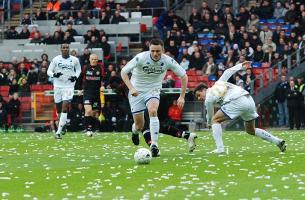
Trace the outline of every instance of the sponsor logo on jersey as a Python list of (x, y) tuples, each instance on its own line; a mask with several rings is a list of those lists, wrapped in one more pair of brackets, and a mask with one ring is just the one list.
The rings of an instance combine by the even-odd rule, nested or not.
[(165, 70), (161, 67), (155, 67), (147, 66), (143, 66), (143, 71), (148, 74), (162, 74)]

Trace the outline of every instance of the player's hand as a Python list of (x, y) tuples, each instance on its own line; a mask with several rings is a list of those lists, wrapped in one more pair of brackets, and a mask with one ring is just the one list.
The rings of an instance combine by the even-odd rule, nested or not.
[(130, 90), (130, 94), (135, 97), (139, 95), (139, 92), (135, 89), (134, 88)]
[(251, 68), (251, 63), (253, 62), (249, 61), (246, 61), (242, 63), (242, 66), (246, 69)]
[(185, 101), (184, 97), (179, 96), (178, 101), (177, 99), (177, 104), (180, 109), (182, 109), (184, 107)]
[(54, 78), (58, 78), (62, 75), (64, 75), (60, 72), (56, 73), (54, 73), (53, 76)]
[(78, 90), (77, 93), (78, 97), (79, 96), (83, 95), (83, 90)]
[(100, 87), (100, 92), (104, 92), (105, 91), (105, 87), (103, 86)]
[(77, 78), (76, 76), (71, 76), (68, 80), (72, 81), (70, 82), (75, 82)]

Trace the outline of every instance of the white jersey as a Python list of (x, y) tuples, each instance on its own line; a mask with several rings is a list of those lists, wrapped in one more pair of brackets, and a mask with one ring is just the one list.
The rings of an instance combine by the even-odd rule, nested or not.
[(242, 96), (249, 95), (249, 93), (245, 90), (239, 86), (229, 83), (227, 81), (232, 75), (239, 71), (244, 69), (244, 68), (241, 63), (237, 65), (224, 71), (223, 75), (215, 83), (212, 87), (207, 89), (205, 101), (205, 106), (207, 110), (207, 120), (208, 124), (211, 124), (211, 120), (214, 114), (214, 107), (222, 106), (223, 105), (228, 103), (233, 100), (240, 98)]
[(68, 58), (63, 58), (62, 55), (59, 55), (54, 58), (53, 59), (50, 64), (47, 72), (48, 76), (53, 77), (54, 73), (56, 73), (60, 72), (64, 75), (62, 75), (58, 78), (54, 78), (54, 82), (53, 83), (54, 87), (63, 88), (74, 88), (75, 82), (70, 82), (72, 81), (68, 80), (71, 76), (74, 76), (79, 77), (79, 76), (81, 72), (81, 67), (78, 58), (75, 57), (70, 55)]
[(183, 77), (186, 73), (184, 69), (172, 58), (162, 53), (160, 60), (155, 61), (151, 58), (150, 51), (146, 51), (138, 54), (123, 67), (122, 71), (127, 74), (131, 72), (132, 74), (131, 78), (131, 82), (135, 89), (140, 92), (143, 92), (162, 88), (162, 82), (165, 76), (168, 69), (172, 70), (178, 77)]

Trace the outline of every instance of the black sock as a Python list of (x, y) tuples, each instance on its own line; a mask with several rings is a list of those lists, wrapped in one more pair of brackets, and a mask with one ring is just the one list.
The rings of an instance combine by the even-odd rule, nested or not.
[(161, 126), (160, 128), (160, 132), (167, 135), (171, 135), (171, 136), (180, 138), (182, 137), (182, 133), (184, 133), (179, 129), (173, 126), (167, 125), (165, 126)]
[(100, 122), (96, 117), (92, 117), (93, 130), (96, 131), (96, 130), (99, 131), (100, 127)]
[(86, 130), (89, 131), (93, 130), (92, 129), (92, 122), (91, 118), (93, 117), (89, 116), (85, 116), (84, 121)]
[(150, 130), (148, 129), (144, 131), (143, 132), (143, 136), (145, 140), (145, 141), (149, 147), (151, 144), (151, 137)]

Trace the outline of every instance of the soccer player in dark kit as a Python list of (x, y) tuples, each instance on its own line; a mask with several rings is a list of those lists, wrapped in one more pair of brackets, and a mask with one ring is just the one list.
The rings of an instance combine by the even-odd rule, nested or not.
[(97, 117), (101, 107), (100, 98), (100, 92), (105, 90), (103, 89), (105, 89), (103, 85), (102, 86), (103, 75), (103, 71), (102, 67), (98, 63), (98, 56), (95, 54), (91, 54), (89, 60), (90, 64), (89, 65), (85, 67), (83, 74), (84, 74), (83, 85), (83, 99), (85, 111), (85, 117), (84, 122), (86, 129), (86, 135), (90, 136), (90, 138), (93, 134), (93, 132), (95, 127), (94, 126), (96, 123), (96, 117)]

